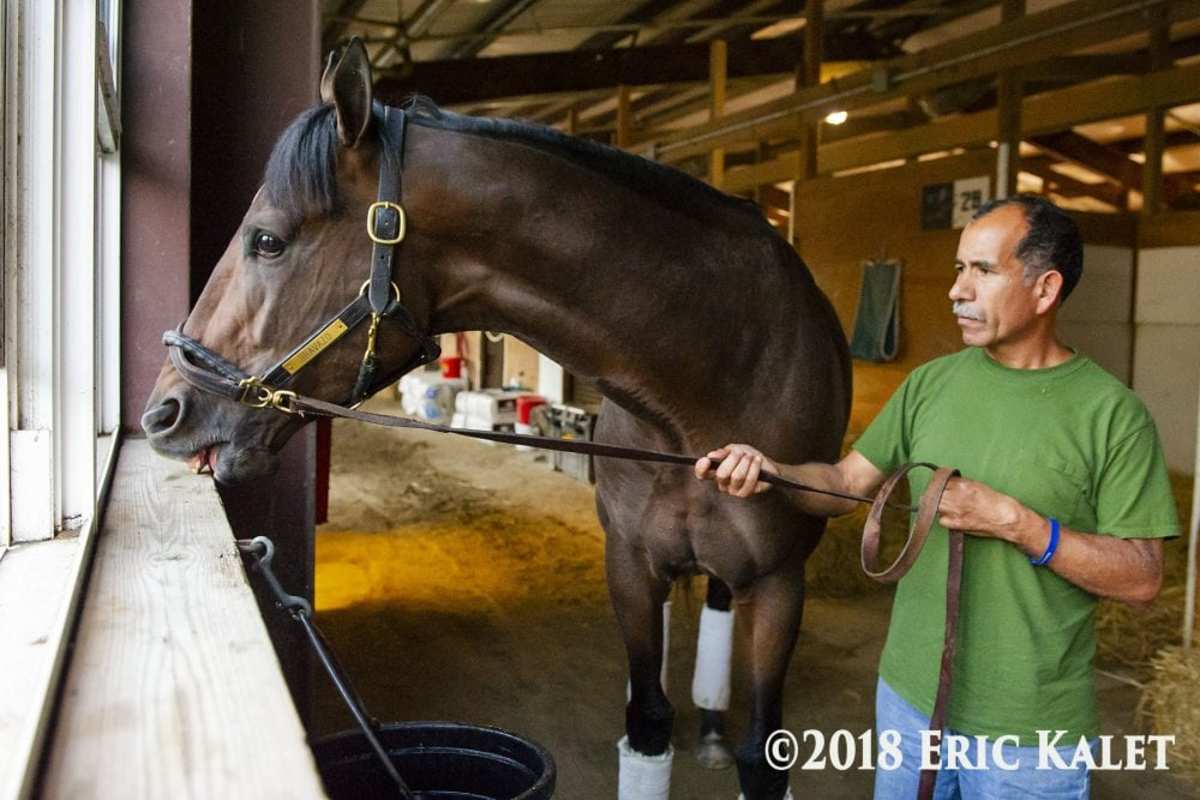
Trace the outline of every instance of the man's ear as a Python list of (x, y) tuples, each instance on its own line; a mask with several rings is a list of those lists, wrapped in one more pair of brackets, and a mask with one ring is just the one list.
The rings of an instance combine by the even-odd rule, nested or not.
[[(347, 148), (353, 148), (361, 141), (371, 122), (373, 94), (371, 68), (368, 54), (362, 40), (356, 36), (348, 46), (329, 77), (330, 93), (336, 109), (337, 127), (340, 142)], [(322, 78), (323, 95), (326, 79)]]
[(1037, 306), (1036, 310), (1039, 315), (1045, 314), (1059, 305), (1064, 283), (1061, 273), (1056, 270), (1051, 269), (1039, 276), (1036, 285)]

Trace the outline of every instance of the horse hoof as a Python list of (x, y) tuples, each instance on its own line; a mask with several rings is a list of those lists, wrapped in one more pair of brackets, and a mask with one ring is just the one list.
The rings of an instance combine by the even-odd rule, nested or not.
[(733, 753), (725, 743), (724, 739), (718, 734), (710, 732), (703, 737), (696, 750), (696, 759), (702, 767), (712, 770), (720, 770), (728, 768), (733, 765), (734, 761)]

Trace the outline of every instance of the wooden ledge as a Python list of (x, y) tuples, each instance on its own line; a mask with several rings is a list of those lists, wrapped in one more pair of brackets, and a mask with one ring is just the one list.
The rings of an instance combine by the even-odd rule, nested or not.
[(158, 458), (144, 440), (129, 440), (122, 446), (63, 692), (56, 728), (47, 756), (42, 795), (48, 798), (308, 798), (325, 796), (305, 735), (248, 582), (212, 479), (191, 474), (182, 464)]

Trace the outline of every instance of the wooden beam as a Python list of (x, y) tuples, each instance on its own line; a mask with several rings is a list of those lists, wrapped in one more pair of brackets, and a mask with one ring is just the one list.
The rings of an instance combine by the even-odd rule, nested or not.
[[(1022, 79), (1019, 70), (1007, 69), (999, 72), (997, 80), (997, 114), (998, 118), (995, 183), (995, 196), (1002, 198), (1016, 194), (1020, 160)], [(1013, 23), (1025, 15), (1025, 0), (1001, 0), (1001, 23)]]
[(506, 26), (537, 4), (541, 0), (510, 0), (494, 10), (482, 27), (478, 36), (473, 37), (454, 49), (453, 56), (458, 59), (472, 59), (488, 46)]
[[(445, 105), (500, 98), (601, 89), (613, 90), (619, 85), (641, 86), (668, 83), (705, 83), (708, 78), (708, 42), (688, 44), (657, 45), (601, 51), (570, 51), (461, 60), (413, 62), (411, 74), (382, 73), (374, 85), (376, 95), (386, 102), (395, 102), (412, 93), (422, 93)], [(791, 73), (796, 62), (796, 54), (802, 46), (798, 35), (772, 39), (729, 42), (728, 78)], [(827, 55), (834, 60), (861, 61), (872, 56), (852, 46), (853, 40), (834, 37), (827, 47)]]
[(1057, 57), (1024, 68), (1019, 71), (1023, 80), (1027, 82), (1037, 82), (1042, 81), (1055, 82), (1061, 85), (1101, 79), (1122, 74), (1137, 74), (1147, 71), (1147, 63), (1143, 54), (1136, 53), (1076, 55)]
[[(1153, 105), (1173, 106), (1200, 101), (1200, 65), (1193, 65), (1076, 86), (1024, 98), (1022, 104), (1022, 120), (1026, 137), (1062, 131), (1075, 125), (1144, 112)], [(956, 147), (985, 146), (993, 137), (998, 123), (995, 109), (941, 120), (903, 130), (868, 135), (822, 145), (819, 151), (818, 172), (824, 174)], [(727, 171), (725, 190), (732, 192), (747, 190), (760, 183), (775, 183), (790, 180), (796, 169), (797, 155), (793, 150), (764, 163)]]
[[(804, 31), (804, 49), (802, 67), (798, 75), (797, 88), (798, 92), (819, 86), (823, 56), (822, 44), (824, 37), (824, 0), (807, 0), (805, 8), (806, 25)], [(801, 127), (800, 167), (796, 177), (804, 181), (816, 176), (820, 120), (807, 120)]]
[(628, 148), (633, 141), (632, 130), (633, 121), (632, 117), (630, 95), (630, 87), (623, 85), (618, 87), (617, 96), (617, 125), (614, 146), (621, 148)]
[[(1163, 159), (1165, 148), (1165, 107), (1155, 104), (1146, 112), (1145, 129), (1145, 164), (1142, 174), (1141, 188), (1143, 196), (1142, 214), (1151, 215), (1161, 212), (1163, 205)], [(1148, 10), (1150, 21), (1149, 61), (1151, 69), (1162, 69), (1169, 66), (1170, 56), (1169, 24), (1164, 6), (1157, 6)]]
[[(723, 115), (725, 106), (728, 57), (728, 46), (724, 40), (714, 39), (710, 44), (710, 70), (709, 74), (710, 94), (710, 119), (714, 121)], [(723, 149), (717, 148), (709, 152), (709, 183), (719, 189), (723, 183), (725, 168), (725, 154)]]
[(1061, 132), (1029, 137), (1029, 141), (1043, 150), (1056, 156), (1062, 160), (1072, 161), (1100, 174), (1113, 182), (1129, 187), (1135, 187), (1140, 185), (1142, 174), (1141, 166), (1120, 152), (1092, 140), (1071, 130)]
[[(804, 51), (798, 66), (796, 78), (796, 94), (820, 86), (821, 64), (823, 59), (824, 19), (824, 0), (807, 0), (805, 6)], [(793, 187), (789, 204), (789, 217), (788, 240), (793, 246), (798, 248), (798, 228), (794, 221), (799, 217), (795, 206), (799, 193), (798, 186), (802, 182), (816, 177), (819, 145), (820, 120), (806, 119), (799, 126), (800, 140), (798, 152), (797, 168), (793, 176)]]
[[(1068, 3), (915, 53), (885, 62), (788, 97), (724, 117), (719, 123), (708, 123), (663, 135), (657, 144), (662, 159), (672, 163), (732, 142), (776, 138), (795, 131), (801, 121), (820, 118), (832, 110), (861, 108), (906, 95), (918, 94), (968, 79), (1032, 64), (1144, 30), (1143, 3), (1132, 0), (1076, 0)], [(1175, 0), (1168, 13), (1173, 22), (1200, 16), (1200, 0)]]
[(1088, 196), (1120, 209), (1125, 209), (1127, 192), (1124, 188), (1107, 181), (1089, 184), (1054, 170), (1053, 165), (1058, 162), (1046, 157), (1035, 157), (1021, 160), (1021, 170), (1041, 178), (1044, 183), (1043, 192), (1052, 191), (1066, 197)]

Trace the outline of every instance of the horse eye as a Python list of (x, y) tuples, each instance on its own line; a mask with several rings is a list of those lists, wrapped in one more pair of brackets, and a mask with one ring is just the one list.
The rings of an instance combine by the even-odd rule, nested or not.
[(260, 231), (253, 236), (253, 248), (256, 253), (266, 258), (274, 258), (281, 255), (286, 246), (286, 242), (278, 237), (268, 232)]

